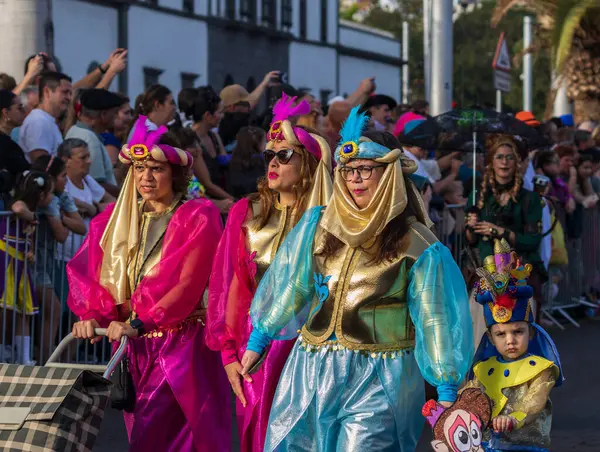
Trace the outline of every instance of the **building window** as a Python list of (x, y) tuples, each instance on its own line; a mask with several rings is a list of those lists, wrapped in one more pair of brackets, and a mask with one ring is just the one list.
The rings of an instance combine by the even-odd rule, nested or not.
[(159, 83), (160, 76), (164, 71), (160, 69), (149, 67), (143, 67), (144, 77), (144, 85), (146, 89), (151, 86)]
[(271, 27), (275, 27), (277, 22), (277, 13), (276, 4), (275, 0), (262, 0), (262, 19), (263, 23)]
[(299, 34), (301, 39), (306, 39), (307, 35), (307, 0), (300, 0), (299, 7), (300, 20), (299, 27)]
[(223, 87), (226, 87), (234, 84), (234, 80), (231, 74), (227, 74), (225, 77)]
[(193, 14), (194, 12), (194, 6), (195, 0), (183, 0), (183, 11), (189, 14)]
[(293, 23), (293, 8), (291, 0), (282, 0), (282, 27), (288, 29), (292, 27)]
[(322, 43), (327, 41), (328, 18), (328, 0), (321, 0), (321, 39)]
[(152, 5), (153, 6), (158, 6), (158, 0), (146, 0), (148, 4)]
[(253, 23), (256, 21), (257, 15), (257, 0), (241, 0), (240, 11), (241, 17)]
[(234, 0), (226, 0), (226, 9), (225, 13), (227, 18), (231, 20), (235, 20), (236, 18), (236, 1)]
[(190, 88), (194, 88), (197, 77), (198, 79), (198, 75), (199, 74), (182, 72), (181, 75), (181, 88), (183, 89)]

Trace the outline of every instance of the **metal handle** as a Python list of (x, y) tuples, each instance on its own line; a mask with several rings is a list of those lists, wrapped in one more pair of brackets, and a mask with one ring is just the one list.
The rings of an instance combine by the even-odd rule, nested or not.
[[(59, 363), (60, 356), (71, 342), (76, 339), (70, 332), (59, 344), (45, 364), (48, 367), (75, 368), (79, 368), (89, 370), (98, 370), (103, 371), (103, 377), (108, 379), (116, 367), (124, 357), (129, 338), (128, 336), (124, 335), (122, 337), (119, 346), (109, 361), (106, 367), (66, 363)], [(96, 336), (106, 336), (106, 328), (96, 328), (94, 332)]]

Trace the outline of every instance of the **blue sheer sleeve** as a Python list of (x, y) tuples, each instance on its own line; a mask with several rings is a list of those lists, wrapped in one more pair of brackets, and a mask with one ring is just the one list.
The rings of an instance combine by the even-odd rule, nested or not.
[(294, 229), (290, 232), (281, 246), (259, 285), (252, 301), (250, 312), (256, 339), (259, 334), (268, 338), (282, 340), (294, 338), (298, 335), (297, 331), (301, 328), (306, 321), (311, 301), (314, 294), (314, 289), (311, 283), (312, 277), (313, 258), (312, 253), (314, 237), (321, 214), (322, 207), (314, 207), (306, 212)]
[(408, 304), (416, 335), (415, 358), (424, 377), (429, 383), (437, 388), (441, 400), (450, 401), (455, 397), (456, 389), (462, 382), (470, 367), (473, 355), (473, 339), (472, 324), (468, 301), (468, 297), (464, 279), (447, 247), (437, 242), (425, 250), (412, 267), (409, 276)]

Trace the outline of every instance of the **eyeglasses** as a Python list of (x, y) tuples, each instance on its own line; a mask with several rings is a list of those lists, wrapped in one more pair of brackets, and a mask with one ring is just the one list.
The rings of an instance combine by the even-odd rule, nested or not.
[(506, 160), (508, 162), (513, 161), (515, 160), (515, 156), (511, 154), (497, 154), (494, 156), (494, 160), (498, 160), (498, 161), (502, 160)]
[(270, 150), (265, 150), (263, 154), (264, 158), (266, 164), (269, 164), (274, 157), (277, 157), (278, 162), (281, 164), (288, 164), (292, 157), (293, 157), (294, 151), (293, 149), (283, 149), (277, 152)]
[(366, 180), (370, 179), (372, 175), (373, 169), (387, 166), (385, 165), (376, 165), (374, 166), (361, 166), (354, 168), (355, 167), (344, 166), (339, 169), (341, 175), (343, 179), (347, 181), (351, 181), (354, 177), (355, 172), (357, 172), (362, 180)]

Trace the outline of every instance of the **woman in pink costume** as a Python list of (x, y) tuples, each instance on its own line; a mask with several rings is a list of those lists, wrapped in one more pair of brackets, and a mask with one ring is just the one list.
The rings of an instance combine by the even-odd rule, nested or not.
[(164, 126), (153, 132), (146, 131), (144, 116), (138, 119), (129, 146), (124, 146), (119, 155), (120, 161), (131, 166), (116, 204), (108, 208), (92, 222), (86, 241), (66, 268), (70, 286), (68, 305), (81, 320), (73, 326), (75, 337), (98, 341), (93, 328), (106, 327), (109, 340), (118, 341), (124, 334), (130, 337), (128, 357), (136, 395), (135, 409), (124, 416), (132, 451), (229, 451), (231, 415), (228, 402), (229, 388), (217, 354), (205, 346), (202, 299), (207, 284), (216, 247), (222, 232), (219, 210), (208, 201), (201, 199), (185, 201), (192, 157), (186, 152), (171, 146)]
[(266, 178), (258, 182), (259, 193), (237, 202), (231, 209), (225, 230), (217, 251), (210, 280), (206, 338), (208, 347), (221, 352), (222, 361), (233, 389), (237, 396), (237, 419), (242, 452), (263, 451), (271, 404), (282, 368), (293, 345), (293, 341), (275, 341), (258, 371), (242, 381), (240, 360), (252, 328), (248, 314), (255, 289), (288, 232), (293, 228), (308, 208), (326, 203), (332, 194), (331, 171), (331, 152), (324, 138), (304, 128), (292, 126), (288, 118), (309, 113), (310, 107), (306, 100), (294, 106), (295, 99), (284, 96), (273, 108), (274, 117), (267, 136), (268, 142), (264, 155), (267, 163)]

